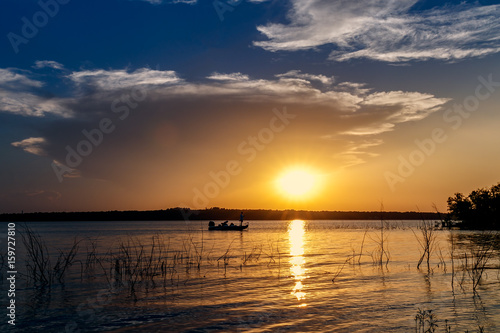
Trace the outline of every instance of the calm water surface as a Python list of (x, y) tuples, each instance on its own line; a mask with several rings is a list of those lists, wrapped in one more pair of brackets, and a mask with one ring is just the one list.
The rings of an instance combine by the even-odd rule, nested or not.
[[(381, 238), (380, 221), (295, 221), (252, 221), (248, 230), (241, 232), (207, 231), (207, 222), (98, 222), (28, 223), (45, 241), (53, 266), (60, 251), (67, 252), (76, 240), (80, 242), (75, 260), (61, 282), (55, 281), (49, 289), (36, 288), (24, 278), (17, 281), (17, 332), (95, 332), (99, 331), (132, 332), (415, 332), (415, 316), (419, 310), (433, 310), (438, 324), (437, 332), (445, 332), (444, 325), (446, 319), (453, 332), (477, 332), (482, 326), (485, 332), (500, 332), (500, 278), (497, 249), (489, 261), (481, 282), (474, 293), (469, 274), (458, 269), (465, 261), (464, 252), (470, 254), (475, 245), (470, 239), (474, 232), (454, 231), (435, 231), (436, 239), (431, 258), (429, 271), (424, 263), (419, 271), (416, 266), (422, 252), (419, 242), (421, 236), (417, 221), (387, 221), (383, 234), (385, 252), (383, 265), (379, 265)], [(120, 248), (129, 250), (131, 268), (142, 269), (148, 265), (148, 260), (141, 261), (140, 267), (133, 267), (133, 258), (151, 258), (156, 268), (150, 276), (137, 275), (132, 279), (126, 277), (124, 261), (117, 266), (117, 258), (124, 255)], [(18, 267), (22, 272), (25, 250), (18, 235)], [(5, 305), (6, 284), (4, 267), (2, 281), (2, 301)], [(89, 259), (93, 250), (98, 262)], [(453, 250), (455, 259), (452, 266), (450, 255)], [(451, 236), (455, 244), (452, 251)], [(2, 330), (7, 331), (4, 320)], [(453, 269), (455, 274), (452, 287)]]

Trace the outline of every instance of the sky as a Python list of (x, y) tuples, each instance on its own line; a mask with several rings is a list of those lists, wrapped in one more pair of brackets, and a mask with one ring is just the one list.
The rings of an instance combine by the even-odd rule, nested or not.
[(314, 0), (98, 0), (47, 0), (33, 1), (5, 0), (0, 6), (0, 212), (135, 210), (219, 207), (243, 209), (369, 210), (414, 211), (446, 210), (447, 197), (498, 183), (500, 164), (500, 1), (465, 1), (363, 0), (358, 1)]

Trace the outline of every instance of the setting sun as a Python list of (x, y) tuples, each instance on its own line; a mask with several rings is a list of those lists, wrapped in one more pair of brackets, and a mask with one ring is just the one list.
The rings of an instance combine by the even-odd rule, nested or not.
[(281, 174), (277, 181), (277, 186), (280, 191), (284, 194), (292, 198), (304, 198), (308, 196), (312, 193), (317, 181), (316, 177), (313, 172), (303, 168), (294, 168), (286, 170), (283, 174)]

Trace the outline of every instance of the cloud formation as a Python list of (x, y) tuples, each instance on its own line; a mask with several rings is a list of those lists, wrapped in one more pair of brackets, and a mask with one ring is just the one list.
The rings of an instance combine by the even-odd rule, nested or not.
[(238, 72), (238, 73), (223, 74), (221, 73), (215, 72), (208, 76), (207, 79), (223, 81), (246, 81), (249, 79), (248, 75), (245, 75)]
[(293, 70), (286, 73), (276, 75), (276, 77), (291, 78), (300, 78), (309, 81), (316, 81), (320, 82), (325, 85), (330, 85), (334, 82), (334, 78), (332, 77), (327, 77), (323, 75), (315, 75), (303, 73), (299, 70)]
[(13, 141), (12, 146), (23, 149), (26, 152), (36, 155), (41, 156), (45, 156), (46, 154), (45, 149), (44, 151), (43, 145), (46, 144), (46, 140), (44, 138), (40, 137), (31, 137), (18, 142), (14, 142)]
[(36, 61), (34, 66), (32, 67), (37, 69), (46, 68), (50, 68), (60, 70), (64, 69), (64, 66), (61, 64), (55, 61), (51, 61), (46, 60), (42, 61)]
[(365, 163), (368, 156), (369, 157), (375, 157), (379, 155), (369, 152), (369, 149), (383, 144), (383, 140), (379, 139), (366, 139), (364, 140), (356, 141), (350, 140), (346, 142), (345, 146), (345, 150), (335, 155), (334, 157), (343, 168), (346, 168)]
[(42, 87), (43, 83), (42, 82), (30, 79), (27, 75), (20, 73), (14, 69), (0, 69), (0, 87), (7, 88), (19, 88), (24, 89), (22, 88)]
[(54, 114), (65, 117), (69, 115), (68, 110), (63, 106), (62, 99), (44, 96), (38, 89), (44, 86), (43, 82), (29, 78), (27, 74), (14, 69), (0, 69), (0, 112), (7, 112), (25, 116), (33, 116), (40, 117), (49, 114)]
[(174, 71), (162, 71), (143, 68), (130, 73), (126, 70), (87, 70), (71, 73), (68, 77), (76, 84), (80, 86), (94, 86), (99, 89), (110, 91), (140, 86), (159, 86), (167, 84), (177, 83), (181, 81)]
[[(271, 109), (285, 106), (301, 119), (295, 130), (280, 134), (287, 141), (302, 138), (299, 144), (304, 146), (320, 137), (326, 146), (331, 138), (345, 143), (333, 149), (331, 155), (347, 165), (358, 164), (373, 155), (366, 150), (383, 143), (373, 136), (396, 129), (398, 123), (420, 120), (437, 111), (448, 99), (417, 92), (394, 91), (376, 92), (362, 84), (347, 82), (336, 83), (332, 77), (293, 70), (277, 75), (272, 79), (257, 79), (241, 73), (213, 73), (200, 82), (185, 82), (175, 71), (162, 71), (143, 68), (134, 71), (124, 69), (114, 70), (83, 70), (61, 75), (59, 79), (71, 81), (68, 97), (44, 100), (29, 90), (44, 83), (30, 79), (28, 75), (17, 76), (15, 82), (23, 82), (27, 91), (18, 91), (16, 97), (26, 94), (32, 97), (24, 101), (24, 109), (14, 113), (26, 116), (43, 116), (50, 113), (59, 115), (61, 119), (39, 128), (40, 135), (12, 143), (13, 146), (32, 154), (50, 157), (58, 168), (68, 167), (65, 177), (90, 177), (95, 179), (114, 180), (139, 186), (154, 172), (158, 172), (157, 177), (168, 177), (164, 170), (193, 168), (192, 174), (201, 173), (197, 168), (205, 167), (197, 163), (186, 164), (174, 161), (191, 161), (209, 153), (211, 163), (218, 163), (214, 155), (234, 150), (238, 143), (260, 127), (251, 129), (249, 124), (268, 124)], [(82, 148), (82, 141), (94, 142), (80, 163), (68, 165), (68, 152)], [(113, 129), (109, 134), (96, 132), (104, 118)], [(3, 81), (14, 80), (13, 71), (7, 71)], [(13, 106), (10, 110), (3, 102), (2, 111), (13, 112)], [(151, 171), (152, 166), (165, 166), (157, 171)], [(134, 101), (134, 92), (138, 89), (142, 91)], [(137, 178), (129, 178), (132, 173)], [(54, 110), (65, 110), (59, 113)]]
[(426, 10), (416, 10), (412, 7), (419, 1), (413, 0), (394, 1), (390, 0), (335, 1), (323, 0), (291, 0), (291, 8), (288, 14), (289, 24), (273, 23), (256, 27), (268, 40), (254, 42), (255, 45), (269, 51), (292, 51), (314, 49), (323, 46), (330, 47), (329, 59), (336, 61), (345, 61), (358, 58), (365, 58), (394, 63), (407, 61), (436, 59), (451, 61), (473, 57), (478, 57), (500, 52), (500, 5), (479, 6), (461, 5), (438, 7)]

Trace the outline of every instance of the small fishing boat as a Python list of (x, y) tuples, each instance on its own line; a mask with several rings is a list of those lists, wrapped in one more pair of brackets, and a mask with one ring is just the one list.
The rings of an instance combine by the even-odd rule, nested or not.
[(434, 221), (434, 228), (440, 230), (446, 229), (455, 230), (459, 230), (461, 226), (462, 222), (463, 221), (449, 220), (442, 220), (440, 221)]
[(216, 225), (214, 221), (210, 221), (208, 230), (219, 230), (236, 231), (240, 231), (248, 228), (248, 223), (245, 225), (239, 224), (241, 225), (236, 225), (232, 223), (228, 225), (228, 221), (226, 221), (220, 224)]

